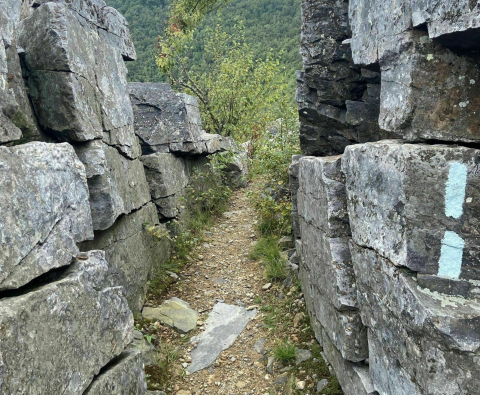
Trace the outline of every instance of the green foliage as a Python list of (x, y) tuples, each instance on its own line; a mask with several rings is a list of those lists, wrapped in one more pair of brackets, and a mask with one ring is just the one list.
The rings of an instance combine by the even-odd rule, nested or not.
[(269, 53), (265, 59), (256, 59), (250, 45), (245, 41), (243, 24), (239, 23), (235, 26), (235, 34), (228, 34), (222, 30), (221, 22), (213, 29), (209, 29), (202, 44), (204, 61), (209, 65), (206, 69), (196, 67), (187, 54), (191, 49), (190, 45), (192, 37), (187, 35), (173, 35), (167, 31), (162, 39), (162, 47), (156, 59), (160, 71), (167, 75), (175, 86), (198, 98), (204, 128), (209, 132), (233, 137), (238, 141), (251, 141), (253, 145), (261, 137), (268, 125), (277, 119), (294, 112), (291, 99), (292, 95), (280, 60)]
[(273, 353), (276, 359), (280, 360), (282, 363), (286, 365), (295, 361), (296, 356), (296, 352), (295, 345), (291, 342), (287, 340), (288, 341), (283, 341), (275, 346), (273, 350)]
[(264, 266), (266, 279), (270, 281), (279, 281), (285, 279), (287, 276), (286, 267), (286, 262), (282, 255), (278, 246), (278, 238), (270, 236), (271, 237), (264, 237), (259, 239), (250, 255), (250, 258), (260, 260)]
[[(223, 26), (226, 32), (233, 34), (234, 27), (239, 19), (245, 23), (245, 34), (246, 42), (252, 47), (255, 59), (266, 57), (271, 50), (276, 54), (283, 51), (282, 63), (286, 68), (292, 89), (295, 84), (294, 71), (302, 68), (301, 59), (299, 52), (300, 43), (301, 9), (301, 0), (235, 0), (225, 5), (221, 10), (223, 17)], [(154, 57), (157, 52), (157, 37), (163, 34), (168, 21), (172, 0), (106, 0), (109, 5), (116, 8), (126, 17), (136, 49), (138, 58), (136, 62), (128, 62), (129, 81), (150, 82), (161, 82), (166, 80), (158, 71)], [(195, 33), (190, 56), (193, 64), (205, 69), (209, 66), (204, 59), (201, 42), (203, 42), (209, 27), (215, 24), (216, 12), (210, 12), (199, 26)], [(196, 0), (188, 0), (183, 3), (188, 7), (188, 3), (194, 3)], [(212, 11), (217, 7), (208, 9)]]

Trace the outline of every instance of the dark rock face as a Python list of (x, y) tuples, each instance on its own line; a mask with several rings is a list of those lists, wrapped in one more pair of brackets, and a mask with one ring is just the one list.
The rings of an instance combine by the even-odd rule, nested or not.
[(362, 70), (353, 64), (350, 47), (348, 40), (351, 34), (348, 19), (348, 1), (343, 0), (334, 2), (329, 0), (317, 1), (304, 0), (302, 7), (302, 46), (301, 51), (305, 71), (297, 73), (298, 88), (296, 97), (300, 116), (300, 139), (303, 153), (307, 155), (319, 155), (324, 156), (341, 154), (346, 146), (361, 142), (374, 141), (389, 137), (389, 133), (382, 131), (378, 125), (380, 78), (378, 73)]

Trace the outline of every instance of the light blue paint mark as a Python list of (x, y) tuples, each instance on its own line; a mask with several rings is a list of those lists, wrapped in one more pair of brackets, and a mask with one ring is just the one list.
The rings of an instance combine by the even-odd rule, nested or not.
[(447, 278), (456, 279), (460, 277), (462, 265), (463, 251), (465, 243), (463, 239), (454, 232), (450, 231), (446, 231), (442, 241), (441, 254), (439, 262), (439, 267), (438, 276)]
[(445, 213), (447, 217), (451, 217), (458, 219), (463, 215), (463, 206), (465, 198), (467, 179), (467, 165), (460, 163), (451, 163), (448, 178), (446, 185), (445, 200)]

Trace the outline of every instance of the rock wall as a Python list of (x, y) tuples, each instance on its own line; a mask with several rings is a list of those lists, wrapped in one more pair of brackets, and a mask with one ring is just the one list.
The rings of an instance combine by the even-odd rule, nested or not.
[[(346, 395), (370, 394), (391, 395), (443, 395), (480, 394), (479, 367), (480, 348), (479, 257), (480, 245), (478, 147), (480, 124), (480, 94), (478, 90), (480, 6), (477, 2), (443, 0), (437, 1), (303, 0), (302, 52), (305, 70), (299, 73), (297, 96), (301, 123), (300, 135), (304, 157), (294, 157), (290, 171), (297, 253), (300, 259), (299, 274), (315, 333)], [(351, 109), (370, 109), (360, 114)]]
[(168, 238), (158, 240), (145, 229), (145, 224), (165, 228), (163, 223), (178, 216), (179, 198), (189, 182), (192, 169), (208, 162), (208, 155), (225, 150), (237, 150), (232, 142), (202, 131), (197, 102), (191, 96), (176, 94), (167, 84), (127, 84), (125, 62), (136, 58), (126, 19), (102, 0), (65, 1), (61, 0), (0, 0), (0, 342), (2, 346), (0, 361), (0, 393), (6, 395), (95, 394), (142, 395), (146, 393), (143, 359), (137, 351), (126, 351), (133, 339), (133, 314), (141, 311), (150, 280), (157, 269), (171, 254)]

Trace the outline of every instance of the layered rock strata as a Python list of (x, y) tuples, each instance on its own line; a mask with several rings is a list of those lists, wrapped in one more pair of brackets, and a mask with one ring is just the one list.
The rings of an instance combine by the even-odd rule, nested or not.
[[(360, 71), (362, 77), (374, 83), (366, 83), (371, 96), (377, 98), (376, 111), (368, 127), (370, 131), (386, 130), (363, 140), (361, 133), (341, 146), (333, 137), (320, 150), (317, 138), (306, 138), (306, 130), (346, 130), (326, 117), (306, 117), (300, 105), (302, 152), (307, 155), (344, 154), (336, 157), (293, 157), (291, 185), (294, 202), (293, 218), (301, 226), (296, 231), (300, 278), (316, 335), (346, 395), (363, 394), (398, 395), (455, 395), (479, 393), (479, 288), (478, 259), (480, 246), (477, 202), (480, 189), (478, 178), (479, 105), (478, 78), (478, 25), (480, 10), (475, 2), (442, 0), (434, 2), (406, 0), (398, 1), (352, 0), (345, 2), (305, 0), (302, 47), (317, 55), (317, 63), (304, 56), (305, 71), (299, 75), (299, 92), (306, 96), (306, 87), (320, 87), (316, 93), (310, 89), (310, 102), (337, 99), (339, 103), (329, 103), (329, 114), (343, 114), (343, 119), (353, 122), (351, 97), (357, 97), (363, 79), (340, 79), (325, 85), (325, 74), (311, 72), (326, 61), (330, 71), (341, 65), (341, 60), (330, 55), (348, 52), (342, 59), (350, 59), (350, 73)], [(365, 352), (347, 348), (344, 335), (335, 318), (346, 312), (361, 318), (358, 324), (350, 324), (348, 334), (364, 332)], [(390, 135), (403, 140), (386, 140)], [(350, 18), (344, 19), (347, 5)]]

